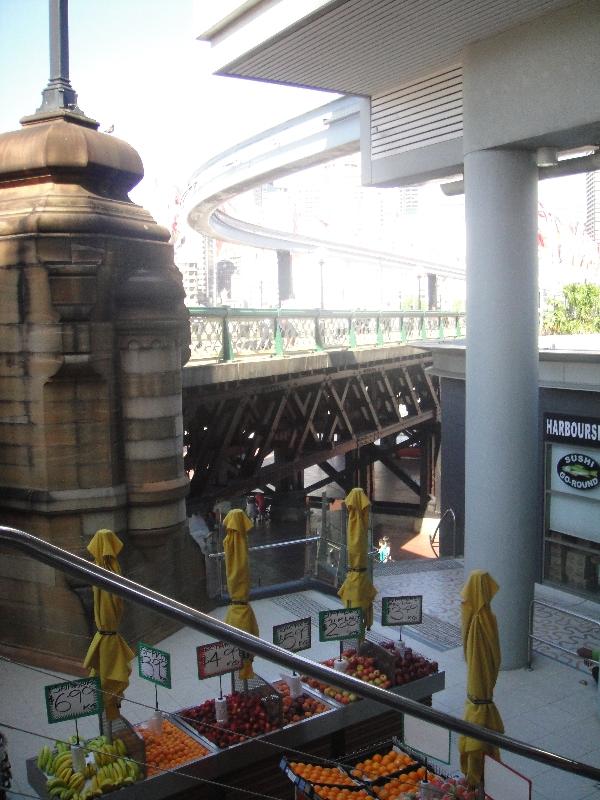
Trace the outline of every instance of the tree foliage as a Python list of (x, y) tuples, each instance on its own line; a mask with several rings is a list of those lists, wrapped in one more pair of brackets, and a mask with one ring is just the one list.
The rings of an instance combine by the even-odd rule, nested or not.
[(552, 301), (544, 319), (544, 333), (552, 334), (600, 333), (600, 286), (588, 283), (573, 283), (563, 286), (563, 297)]

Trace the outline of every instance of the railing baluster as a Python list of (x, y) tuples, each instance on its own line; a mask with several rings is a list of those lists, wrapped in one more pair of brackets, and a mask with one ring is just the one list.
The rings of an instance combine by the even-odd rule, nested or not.
[(233, 346), (229, 326), (229, 322), (226, 308), (222, 321), (222, 360), (225, 362), (232, 361), (234, 358)]
[[(383, 311), (364, 312), (330, 311), (295, 309), (240, 309), (224, 307), (212, 308), (191, 307), (189, 311), (191, 322), (192, 350), (197, 359), (227, 362), (239, 358), (265, 354), (265, 345), (260, 335), (265, 319), (273, 321), (273, 342), (269, 352), (280, 358), (291, 352), (320, 352), (331, 349), (354, 349), (358, 347), (380, 347), (385, 344), (426, 341), (430, 338), (441, 340), (452, 337), (457, 338), (464, 336), (464, 312), (450, 312), (400, 311), (396, 313)], [(435, 319), (438, 325), (437, 332), (429, 329), (429, 321)], [(253, 338), (262, 345), (251, 345)], [(250, 334), (240, 337), (248, 327)], [(343, 319), (347, 325), (347, 332), (343, 330)]]
[(281, 357), (284, 355), (284, 340), (281, 327), (280, 312), (279, 310), (274, 320), (274, 332), (275, 354)]
[(320, 327), (320, 317), (319, 312), (317, 312), (314, 319), (314, 328), (315, 350), (318, 352), (322, 351), (325, 349), (323, 344)]
[(356, 338), (355, 321), (354, 317), (351, 314), (348, 319), (349, 326), (348, 330), (349, 344), (349, 349), (355, 349), (357, 344)]

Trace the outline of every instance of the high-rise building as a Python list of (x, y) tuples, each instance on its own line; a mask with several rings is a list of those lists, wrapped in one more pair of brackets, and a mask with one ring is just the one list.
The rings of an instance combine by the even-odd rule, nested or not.
[(182, 274), (185, 293), (185, 302), (187, 306), (210, 306), (215, 304), (215, 282), (214, 278), (215, 260), (215, 240), (202, 234), (197, 233), (185, 225), (175, 245), (175, 263)]

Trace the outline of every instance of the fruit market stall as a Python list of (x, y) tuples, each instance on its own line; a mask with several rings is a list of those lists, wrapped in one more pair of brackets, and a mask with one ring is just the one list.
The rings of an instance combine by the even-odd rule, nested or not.
[[(138, 796), (142, 779), (145, 800), (158, 800), (192, 790), (197, 797), (224, 798), (223, 790), (199, 785), (196, 778), (223, 779), (230, 785), (256, 785), (257, 775), (271, 787), (282, 778), (278, 765), (282, 748), (300, 749), (327, 757), (334, 756), (382, 738), (382, 731), (397, 732), (400, 714), (367, 698), (345, 703), (343, 695), (326, 696), (302, 683), (300, 695), (292, 697), (290, 676), (272, 685), (262, 681), (261, 691), (232, 692), (225, 697), (228, 714), (227, 724), (216, 723), (216, 698), (185, 708), (163, 720), (161, 735), (154, 731), (155, 718), (134, 728), (123, 721), (122, 732), (117, 733), (112, 744), (96, 741), (84, 743), (88, 752), (82, 780), (67, 751), (58, 764), (68, 768), (57, 773), (46, 769), (46, 757), (30, 760), (27, 765), (29, 781), (43, 799), (86, 800), (119, 789), (119, 799), (128, 800)], [(427, 698), (444, 687), (444, 673), (437, 672), (390, 690), (412, 699)], [(134, 764), (146, 765), (134, 773)], [(59, 753), (47, 756), (55, 760)]]
[[(227, 800), (228, 789), (210, 783), (222, 781), (232, 788), (252, 786), (254, 790), (289, 798), (290, 786), (278, 767), (282, 749), (330, 759), (358, 751), (399, 733), (404, 715), (377, 701), (336, 686), (336, 675), (348, 685), (347, 677), (410, 699), (430, 704), (432, 695), (444, 688), (445, 677), (436, 664), (403, 645), (403, 641), (373, 641), (365, 632), (362, 608), (336, 608), (319, 613), (319, 640), (338, 650), (338, 657), (322, 661), (331, 671), (331, 685), (305, 675), (284, 674), (270, 683), (248, 669), (248, 654), (235, 646), (217, 640), (195, 648), (199, 680), (218, 678), (219, 695), (190, 703), (168, 715), (159, 712), (158, 689), (171, 686), (169, 654), (149, 645), (138, 643), (139, 675), (154, 684), (156, 710), (147, 721), (134, 727), (121, 717), (113, 740), (84, 742), (85, 761), (76, 764), (76, 748), (57, 745), (57, 751), (27, 762), (29, 781), (44, 800), (87, 800), (119, 789), (121, 800), (135, 800), (143, 784), (144, 800), (159, 800), (174, 796)], [(49, 723), (102, 713), (103, 693), (95, 677), (48, 687)], [(273, 642), (292, 652), (310, 648), (312, 621), (309, 617), (273, 627)], [(389, 598), (386, 624), (398, 625), (413, 619), (422, 598)], [(231, 691), (224, 694), (222, 678), (230, 675)]]
[(452, 800), (457, 797), (466, 800), (475, 800), (477, 792), (468, 788), (465, 778), (449, 776), (441, 766), (431, 767), (416, 753), (396, 740), (378, 745), (376, 749), (353, 754), (341, 763), (332, 766), (319, 763), (298, 762), (283, 756), (280, 762), (280, 768), (295, 787), (295, 800), (386, 800)]

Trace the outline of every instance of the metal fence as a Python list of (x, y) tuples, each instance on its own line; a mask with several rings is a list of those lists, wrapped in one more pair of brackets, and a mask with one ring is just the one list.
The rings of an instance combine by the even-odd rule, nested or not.
[(352, 349), (360, 347), (379, 347), (392, 344), (414, 343), (464, 337), (465, 333), (465, 314), (461, 312), (431, 311), (345, 311), (282, 309), (239, 309), (226, 307), (210, 308), (191, 307), (190, 311), (192, 359), (198, 360), (229, 361), (251, 356), (280, 357), (287, 355), (336, 349)]

